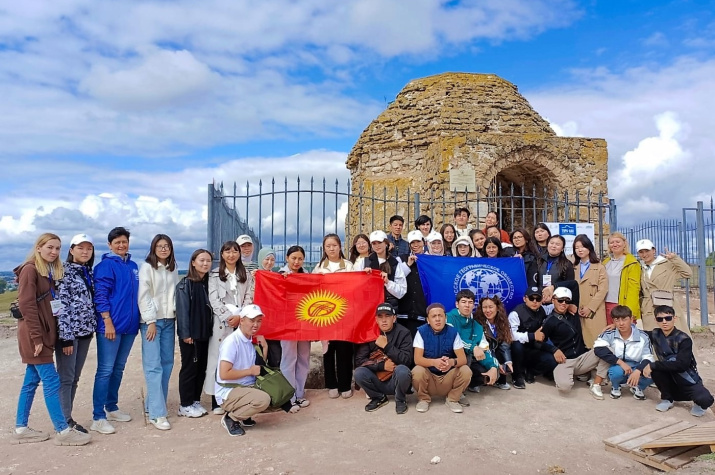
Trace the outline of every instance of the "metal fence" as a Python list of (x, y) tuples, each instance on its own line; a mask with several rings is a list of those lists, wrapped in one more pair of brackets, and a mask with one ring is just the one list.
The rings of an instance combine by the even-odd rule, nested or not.
[(208, 184), (207, 249), (213, 253), (214, 261), (218, 261), (220, 248), (224, 242), (236, 239), (239, 235), (248, 234), (252, 238), (256, 250), (261, 248), (261, 242), (260, 238), (240, 215), (236, 207), (237, 203), (237, 189), (234, 183), (233, 195), (226, 196), (223, 184), (220, 184), (218, 188), (213, 184)]

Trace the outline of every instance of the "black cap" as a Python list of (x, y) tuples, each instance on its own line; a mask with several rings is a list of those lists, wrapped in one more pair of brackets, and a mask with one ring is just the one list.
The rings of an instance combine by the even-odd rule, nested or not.
[(536, 296), (534, 295), (542, 296), (542, 290), (538, 287), (529, 287), (525, 293), (525, 297)]
[(376, 310), (376, 314), (385, 313), (387, 313), (391, 315), (395, 315), (395, 311), (391, 304), (390, 304), (386, 302), (384, 303), (379, 304)]

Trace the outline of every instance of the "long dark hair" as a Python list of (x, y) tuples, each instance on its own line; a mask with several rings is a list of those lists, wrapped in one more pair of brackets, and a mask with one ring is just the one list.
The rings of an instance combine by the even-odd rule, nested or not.
[(166, 266), (168, 271), (172, 272), (175, 270), (176, 266), (173, 243), (170, 237), (164, 234), (158, 234), (151, 240), (150, 248), (145, 261), (150, 264), (152, 268), (157, 269), (158, 267), (159, 259), (156, 253), (156, 246), (160, 240), (165, 240), (170, 248), (170, 253), (168, 257)]
[[(573, 250), (574, 260), (579, 259), (575, 251), (575, 247), (576, 243), (579, 243), (585, 248), (589, 251), (589, 259), (590, 263), (598, 263), (601, 261), (595, 251), (594, 245), (588, 236), (584, 234), (580, 234), (575, 237), (573, 244)], [(578, 262), (575, 263), (578, 264)]]
[(372, 251), (371, 244), (369, 238), (366, 234), (357, 234), (353, 240), (352, 246), (349, 251), (349, 260), (354, 264), (359, 257), (359, 253), (356, 248), (356, 244), (358, 239), (362, 239), (366, 241), (368, 245), (368, 256)]
[(486, 249), (489, 244), (493, 244), (494, 245), (498, 248), (498, 252), (496, 257), (503, 257), (503, 250), (501, 242), (498, 238), (492, 237), (487, 237), (483, 248), (484, 252), (482, 257), (490, 257), (487, 253)]
[(328, 257), (325, 251), (325, 244), (328, 239), (334, 239), (337, 241), (339, 248), (339, 255), (340, 259), (345, 259), (345, 257), (342, 248), (342, 243), (339, 236), (334, 233), (328, 233), (324, 238), (322, 243), (323, 253), (318, 265), (322, 265), (323, 263)]
[(475, 318), (486, 330), (487, 319), (482, 310), (483, 301), (490, 300), (496, 305), (497, 309), (496, 315), (494, 320), (497, 332), (497, 340), (507, 343), (512, 343), (512, 336), (507, 314), (506, 310), (500, 298), (496, 296), (486, 296), (481, 298), (475, 312)]
[(228, 250), (235, 250), (239, 252), (239, 257), (236, 263), (236, 274), (239, 282), (244, 283), (247, 279), (247, 273), (240, 257), (240, 247), (236, 241), (230, 240), (232, 241), (226, 241), (222, 246), (220, 250), (219, 270), (218, 274), (221, 281), (226, 282), (228, 275), (226, 269), (226, 264), (222, 254)]
[[(558, 271), (558, 275), (563, 277), (567, 269), (574, 265), (568, 259), (565, 255), (565, 244), (566, 242), (564, 237), (558, 234), (550, 237), (547, 241), (547, 248), (550, 241), (554, 239), (559, 239), (562, 243), (563, 247), (561, 253), (555, 258)], [(547, 260), (554, 258), (549, 253), (547, 249)]]
[[(440, 229), (440, 233), (442, 236), (445, 251), (445, 255), (450, 254), (451, 256), (451, 248), (452, 244), (457, 237), (456, 229), (453, 224), (448, 223), (444, 223)], [(452, 242), (447, 242), (444, 236), (444, 232), (448, 227), (452, 229), (453, 233), (453, 237)]]
[(486, 238), (486, 233), (479, 229), (474, 229), (470, 230), (468, 234), (469, 237), (472, 241), (474, 247), (482, 256), (484, 253), (484, 247), (486, 244), (486, 240), (482, 248), (477, 248), (476, 244), (474, 242), (474, 237), (476, 234), (480, 234)]
[(195, 282), (199, 282), (207, 278), (208, 273), (201, 277), (196, 269), (191, 265), (198, 257), (200, 255), (204, 253), (208, 254), (213, 261), (213, 256), (211, 252), (205, 249), (196, 249), (192, 254), (190, 260), (189, 267), (187, 275), (187, 279)]
[[(551, 231), (548, 226), (545, 223), (541, 222), (534, 227), (534, 232), (538, 229), (540, 229), (545, 230), (548, 234), (547, 240), (546, 241), (546, 242), (548, 246), (548, 241), (552, 236)], [(534, 237), (535, 245), (539, 245), (535, 238)]]
[(527, 230), (522, 227), (520, 227), (513, 230), (510, 235), (510, 239), (513, 245), (514, 240), (513, 235), (518, 232), (524, 237), (525, 243), (525, 247), (524, 251), (528, 251), (538, 258), (540, 253), (536, 246), (535, 241)]

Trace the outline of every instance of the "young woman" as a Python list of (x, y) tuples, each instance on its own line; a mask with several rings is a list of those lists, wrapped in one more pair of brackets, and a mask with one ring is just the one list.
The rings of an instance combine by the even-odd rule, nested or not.
[[(218, 365), (219, 346), (226, 336), (230, 335), (238, 325), (240, 321), (239, 313), (242, 307), (252, 303), (254, 283), (253, 276), (246, 270), (241, 261), (240, 247), (236, 241), (228, 241), (221, 245), (219, 267), (211, 271), (209, 275), (209, 299), (214, 315), (212, 333), (209, 341), (207, 369), (204, 384), (204, 393), (212, 395), (212, 409), (214, 414), (222, 416), (225, 412), (214, 398), (215, 388), (216, 369)], [(199, 409), (206, 413), (205, 409), (199, 405)]]
[(518, 256), (522, 258), (524, 264), (528, 287), (538, 286), (538, 271), (541, 260), (540, 252), (528, 232), (525, 228), (517, 228), (509, 235), (513, 245), (514, 256)]
[(180, 407), (177, 415), (194, 418), (206, 415), (206, 410), (201, 407), (200, 400), (206, 374), (209, 346), (213, 325), (213, 311), (210, 304), (209, 295), (208, 274), (211, 269), (213, 257), (211, 253), (204, 249), (197, 249), (191, 256), (188, 273), (176, 286), (176, 318), (181, 364), (179, 375), (179, 385)]
[(474, 249), (477, 251), (478, 255), (483, 256), (484, 254), (484, 247), (486, 239), (485, 233), (481, 230), (477, 229), (474, 229), (469, 232), (469, 236), (472, 241)]
[(533, 234), (535, 243), (540, 254), (543, 260), (546, 260), (548, 257), (548, 241), (551, 237), (551, 232), (547, 225), (543, 222), (537, 224), (534, 229)]
[(438, 232), (433, 231), (427, 236), (426, 240), (429, 254), (432, 255), (444, 256), (445, 254), (444, 242), (442, 236)]
[(33, 401), (38, 385), (42, 382), (45, 403), (56, 432), (55, 445), (84, 445), (90, 442), (91, 436), (68, 425), (61, 406), (59, 394), (60, 388), (60, 380), (54, 365), (53, 354), (57, 339), (57, 328), (56, 317), (62, 309), (63, 303), (59, 300), (56, 285), (63, 277), (63, 268), (59, 260), (61, 243), (58, 235), (46, 233), (39, 236), (25, 262), (14, 270), (18, 280), (18, 302), (23, 318), (18, 321), (18, 345), (21, 358), (26, 367), (23, 385), (19, 395), (15, 429), (12, 434), (14, 443), (25, 443), (45, 441), (50, 435), (27, 427)]
[[(282, 357), (280, 364), (280, 369), (283, 374), (295, 389), (295, 393), (291, 401), (292, 404), (289, 412), (294, 413), (310, 405), (309, 400), (305, 399), (305, 387), (310, 365), (310, 356), (311, 342), (307, 341), (281, 340)], [(296, 245), (289, 248), (286, 254), (286, 265), (278, 271), (285, 276), (296, 273), (305, 273), (303, 266), (305, 258), (305, 252), (302, 247)]]
[[(543, 300), (548, 304), (551, 300), (555, 284), (571, 281), (575, 284), (574, 275), (574, 266), (565, 255), (564, 251), (565, 245), (565, 239), (559, 235), (554, 235), (549, 238), (547, 242), (547, 257), (541, 264), (539, 268), (539, 280), (543, 289)], [(572, 302), (576, 304), (579, 302), (578, 295), (573, 291), (577, 289), (577, 285), (575, 289), (571, 289), (573, 295)]]
[(62, 410), (68, 425), (81, 432), (87, 433), (86, 429), (74, 421), (72, 417), (73, 403), (81, 374), (97, 324), (93, 299), (94, 293), (94, 282), (92, 269), (94, 262), (94, 248), (92, 239), (85, 234), (78, 234), (72, 238), (64, 270), (64, 276), (58, 292), (59, 300), (65, 305), (57, 317), (59, 338), (59, 342), (56, 346), (56, 363), (60, 381), (60, 399)]
[(480, 257), (480, 253), (475, 249), (472, 239), (467, 235), (463, 236), (456, 238), (452, 245), (452, 255), (456, 257)]
[(608, 278), (608, 292), (605, 303), (607, 324), (613, 324), (610, 314), (612, 309), (618, 305), (626, 306), (631, 309), (634, 319), (640, 318), (640, 286), (641, 268), (635, 256), (628, 252), (628, 246), (625, 236), (618, 231), (610, 234), (608, 241), (610, 255), (603, 260)]
[(373, 252), (366, 258), (355, 262), (354, 270), (359, 271), (369, 268), (381, 271), (384, 284), (384, 295), (385, 301), (391, 304), (394, 309), (398, 309), (399, 301), (407, 292), (407, 284), (404, 272), (399, 265), (399, 261), (389, 253), (388, 248), (389, 242), (386, 234), (382, 231), (373, 231), (370, 235), (370, 241)]
[(452, 255), (452, 245), (456, 237), (456, 230), (454, 225), (448, 223), (444, 223), (440, 229), (440, 233), (443, 239), (443, 244), (445, 251), (445, 255)]
[(494, 237), (497, 237), (502, 242), (507, 243), (511, 243), (509, 239), (509, 234), (504, 230), (499, 227), (499, 223), (497, 213), (494, 211), (489, 211), (485, 218), (485, 229), (483, 230), (489, 237), (488, 228), (493, 227), (497, 228), (499, 235)]
[(489, 344), (492, 354), (498, 360), (500, 376), (494, 386), (500, 389), (507, 390), (511, 388), (507, 382), (506, 373), (513, 373), (513, 366), (510, 346), (512, 339), (511, 331), (506, 310), (499, 297), (495, 296), (481, 298), (474, 318), (481, 324), (484, 330), (484, 334)]
[(499, 238), (493, 237), (489, 237), (485, 240), (484, 251), (485, 257), (490, 258), (502, 257), (503, 253), (502, 244)]
[[(330, 398), (334, 399), (339, 397), (348, 398), (352, 396), (353, 358), (353, 343), (345, 341), (330, 341), (326, 351), (323, 356), (325, 384)], [(344, 258), (341, 241), (337, 234), (327, 234), (323, 240), (323, 254), (318, 264), (313, 270), (313, 274), (324, 274), (340, 272), (349, 272), (353, 270), (353, 264)]]
[(575, 277), (578, 284), (580, 297), (578, 314), (582, 318), (581, 323), (583, 338), (584, 342), (588, 348), (593, 348), (593, 343), (607, 325), (606, 321), (605, 300), (608, 290), (608, 279), (605, 267), (600, 263), (591, 240), (584, 234), (580, 234), (574, 239), (573, 254), (576, 260), (575, 266)]
[[(281, 344), (279, 340), (266, 340), (266, 344), (268, 349), (266, 357), (266, 364), (270, 367), (277, 368), (280, 366), (281, 356)], [(276, 252), (271, 248), (262, 248), (258, 254), (258, 270), (260, 270), (272, 272), (276, 261)], [(254, 279), (255, 277), (255, 271), (253, 271)]]
[(419, 230), (422, 234), (422, 235), (425, 240), (433, 228), (433, 224), (430, 217), (425, 215), (421, 215), (416, 219), (415, 224), (415, 229)]
[(145, 402), (145, 412), (148, 412), (150, 423), (159, 430), (170, 430), (171, 426), (167, 419), (168, 414), (167, 405), (169, 379), (174, 366), (175, 338), (175, 289), (179, 281), (172, 241), (168, 235), (157, 234), (151, 242), (149, 252), (139, 271), (139, 296), (138, 301), (141, 317), (140, 329), (142, 340), (142, 364), (147, 390)]
[(275, 265), (276, 259), (276, 255), (275, 251), (271, 248), (262, 248), (258, 254), (258, 270), (272, 271)]
[(358, 261), (368, 257), (372, 251), (369, 240), (368, 236), (364, 234), (359, 234), (354, 238), (352, 247), (350, 248), (349, 257), (350, 262), (354, 264)]

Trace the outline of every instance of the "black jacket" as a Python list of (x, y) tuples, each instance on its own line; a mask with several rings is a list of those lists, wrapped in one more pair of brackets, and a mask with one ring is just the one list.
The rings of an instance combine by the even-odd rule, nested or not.
[(518, 332), (523, 333), (528, 333), (529, 343), (537, 343), (534, 338), (534, 334), (543, 324), (546, 318), (546, 314), (544, 310), (541, 306), (535, 311), (529, 308), (525, 303), (521, 303), (511, 311), (516, 313), (519, 319), (519, 323)]
[[(396, 323), (391, 331), (385, 334), (388, 342), (383, 351), (388, 358), (396, 365), (404, 365), (411, 369), (414, 365), (413, 358), (413, 340), (410, 331), (406, 328)], [(369, 360), (369, 357), (372, 352), (379, 348), (374, 342), (370, 342), (359, 345), (356, 350), (355, 359), (356, 367), (360, 367)], [(374, 365), (367, 365), (366, 367), (375, 372), (384, 370), (384, 361)]]
[(177, 334), (181, 340), (188, 338), (200, 341), (208, 341), (212, 335), (213, 321), (213, 312), (209, 302), (208, 293), (208, 279), (206, 276), (203, 281), (198, 282), (192, 281), (184, 276), (177, 285), (175, 294), (176, 304)]
[(577, 358), (588, 351), (583, 340), (580, 318), (578, 315), (568, 313), (564, 315), (553, 312), (545, 319), (542, 329), (546, 339), (551, 341), (554, 347), (551, 353), (555, 353), (557, 349), (562, 351), (567, 359)]
[[(411, 272), (406, 276), (407, 288), (407, 292), (399, 301), (398, 313), (401, 315), (406, 315), (409, 319), (424, 322), (426, 322), (426, 309), (427, 305), (420, 277), (418, 272), (416, 260), (410, 267)], [(409, 255), (401, 256), (402, 261), (406, 264)]]

